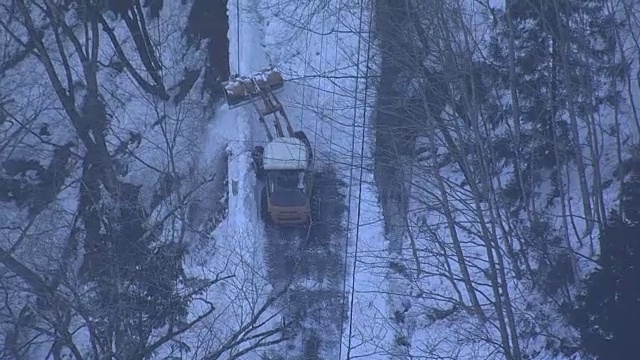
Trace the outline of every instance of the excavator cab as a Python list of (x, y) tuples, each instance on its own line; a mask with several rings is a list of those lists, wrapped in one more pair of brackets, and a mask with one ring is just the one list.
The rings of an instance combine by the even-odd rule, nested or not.
[(306, 224), (310, 221), (311, 211), (310, 201), (313, 188), (313, 159), (308, 142), (298, 138), (290, 137), (274, 139), (264, 148), (261, 158), (254, 159), (258, 164), (257, 169), (265, 184), (263, 199), (266, 203), (266, 216), (276, 224), (285, 225), (299, 225)]

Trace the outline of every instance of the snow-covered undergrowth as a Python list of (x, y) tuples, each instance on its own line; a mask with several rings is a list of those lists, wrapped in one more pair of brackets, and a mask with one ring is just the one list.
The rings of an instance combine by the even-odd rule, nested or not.
[[(138, 323), (150, 332), (131, 338), (153, 346), (147, 350), (167, 357), (198, 358), (218, 352), (220, 356), (238, 352), (258, 340), (246, 341), (247, 337), (263, 331), (264, 311), (260, 312), (270, 292), (260, 274), (260, 256), (255, 254), (254, 240), (261, 235), (249, 227), (258, 223), (252, 195), (241, 189), (253, 188), (248, 156), (239, 149), (236, 115), (223, 109), (213, 118), (216, 106), (205, 93), (203, 84), (207, 49), (187, 31), (192, 2), (167, 2), (155, 18), (147, 7), (141, 8), (145, 23), (141, 25), (153, 50), (145, 51), (121, 17), (104, 10), (104, 24), (96, 25), (97, 38), (91, 28), (84, 28), (76, 10), (66, 10), (65, 24), (53, 23), (43, 3), (33, 2), (26, 10), (36, 26), (47, 30), (36, 50), (49, 56), (43, 60), (29, 54), (5, 70), (0, 79), (3, 110), (0, 137), (2, 170), (0, 226), (4, 270), (2, 283), (8, 301), (2, 304), (2, 329), (5, 355), (42, 359), (68, 353), (101, 355), (112, 351), (125, 357), (133, 356), (120, 339), (107, 344), (95, 328), (100, 325), (93, 317), (112, 310), (91, 308), (96, 284), (87, 280), (86, 259), (104, 254), (93, 254), (89, 242), (101, 240), (91, 237), (83, 204), (83, 189), (98, 185), (102, 200), (92, 206), (107, 210), (121, 206), (142, 207), (145, 218), (141, 221), (153, 255), (170, 246), (186, 249), (184, 275), (176, 274), (177, 296), (191, 300), (184, 319), (185, 325), (210, 309), (214, 309), (204, 321), (184, 330), (174, 323), (156, 326), (151, 318)], [(13, 56), (29, 41), (27, 32), (20, 19), (7, 12), (24, 10), (19, 6), (11, 8), (2, 7), (0, 16), (7, 30), (3, 53)], [(92, 143), (103, 140), (112, 162), (99, 177), (105, 186), (86, 182)], [(51, 301), (66, 301), (67, 322), (45, 321), (50, 310), (39, 298), (52, 296)], [(108, 119), (103, 125), (99, 118), (84, 118), (92, 91), (96, 91)], [(140, 195), (122, 199), (114, 198), (121, 185), (107, 189), (107, 177), (114, 174), (119, 184), (139, 188)], [(64, 346), (51, 348), (57, 333), (40, 332), (36, 329), (49, 326), (74, 334)], [(82, 56), (95, 56), (97, 88), (93, 88), (91, 69), (83, 68)], [(108, 224), (108, 215), (98, 227), (101, 234), (126, 225)], [(93, 127), (101, 125), (105, 128), (85, 137), (83, 126)], [(158, 268), (148, 275), (158, 281), (163, 275)], [(142, 269), (153, 260), (134, 259)], [(166, 342), (165, 335), (174, 332), (177, 342)], [(132, 242), (140, 240), (125, 232), (119, 235)], [(113, 260), (129, 256), (125, 253), (115, 253)], [(167, 272), (173, 265), (167, 260), (162, 266)], [(5, 263), (7, 253), (18, 262)], [(50, 295), (44, 286), (50, 286), (58, 295)], [(139, 11), (133, 22), (143, 20)], [(95, 38), (97, 53), (91, 53)], [(60, 31), (58, 41), (52, 27)], [(134, 205), (122, 205), (123, 200)]]
[[(429, 129), (414, 140), (418, 155), (405, 170), (408, 205), (406, 228), (400, 249), (392, 262), (393, 270), (390, 283), (394, 295), (389, 305), (394, 315), (397, 358), (423, 357), (427, 358), (486, 359), (521, 358), (552, 359), (579, 358), (581, 345), (578, 331), (569, 324), (569, 314), (578, 303), (576, 295), (582, 291), (583, 279), (595, 267), (599, 249), (598, 232), (610, 210), (618, 207), (622, 174), (621, 163), (630, 157), (637, 140), (637, 130), (633, 124), (633, 100), (637, 98), (637, 85), (632, 85), (615, 114), (609, 104), (596, 107), (592, 118), (580, 113), (575, 132), (568, 135), (572, 126), (570, 110), (564, 109), (557, 115), (558, 139), (540, 153), (539, 125), (522, 114), (522, 123), (516, 126), (511, 118), (512, 94), (507, 90), (499, 90), (498, 74), (508, 72), (505, 64), (495, 61), (495, 49), (488, 46), (489, 36), (503, 19), (498, 9), (491, 13), (474, 2), (460, 1), (449, 7), (428, 8), (432, 12), (424, 16), (423, 31), (437, 29), (451, 36), (444, 46), (431, 36), (433, 51), (423, 43), (418, 48), (428, 53), (424, 78), (425, 94), (406, 92), (418, 98), (418, 110), (408, 110), (407, 126), (419, 133), (421, 129)], [(536, 108), (529, 103), (531, 77), (516, 75), (521, 109)], [(516, 130), (521, 135), (521, 174), (515, 172), (512, 147)], [(458, 74), (467, 72), (478, 81), (467, 95)], [(450, 22), (462, 26), (459, 34), (441, 16), (454, 13), (461, 17)], [(571, 151), (579, 152), (586, 166), (582, 176)], [(591, 210), (585, 213), (585, 192), (581, 187), (580, 176), (585, 179)], [(604, 97), (610, 89), (606, 82), (591, 95)], [(526, 39), (520, 26), (516, 33), (516, 40)], [(517, 175), (522, 176), (525, 189), (521, 190)], [(457, 108), (447, 103), (452, 93)], [(493, 24), (481, 15), (494, 16)], [(534, 167), (522, 170), (530, 160)], [(578, 147), (569, 141), (577, 136)], [(433, 25), (439, 19), (448, 25)], [(617, 84), (625, 93), (627, 84)], [(454, 52), (458, 58), (446, 58)], [(550, 166), (556, 160), (560, 166)]]
[[(204, 12), (202, 1), (164, 2), (158, 15), (145, 5), (120, 17), (105, 10), (95, 29), (83, 26), (78, 10), (66, 10), (63, 17), (46, 13), (51, 2), (32, 2), (31, 7), (0, 7), (3, 28), (0, 67), (0, 250), (3, 302), (0, 318), (4, 356), (42, 359), (93, 353), (95, 357), (115, 355), (126, 358), (150, 352), (161, 358), (220, 358), (301, 357), (310, 352), (327, 359), (448, 358), (464, 359), (503, 358), (509, 351), (533, 358), (556, 359), (575, 353), (580, 341), (563, 313), (598, 253), (597, 229), (586, 221), (581, 175), (586, 179), (592, 211), (601, 215), (616, 205), (623, 176), (619, 161), (628, 158), (627, 149), (638, 141), (632, 117), (639, 84), (631, 83), (617, 114), (604, 107), (576, 129), (586, 166), (583, 175), (572, 160), (555, 169), (540, 167), (520, 175), (503, 143), (511, 143), (515, 124), (497, 117), (493, 103), (509, 109), (511, 94), (502, 88), (473, 105), (463, 98), (458, 74), (488, 58), (482, 8), (465, 9), (453, 18), (455, 5), (432, 6), (423, 12), (426, 30), (452, 37), (447, 43), (434, 34), (428, 44), (407, 44), (392, 55), (415, 68), (425, 66), (417, 51), (427, 52), (427, 68), (435, 71), (441, 110), (430, 113), (439, 104), (420, 103), (418, 114), (410, 114), (416, 98), (405, 103), (412, 134), (399, 141), (413, 142), (417, 160), (404, 153), (390, 167), (401, 173), (388, 188), (378, 188), (373, 173), (380, 153), (398, 151), (373, 142), (381, 134), (371, 131), (379, 104), (384, 52), (372, 38), (375, 2), (344, 0), (283, 1), (279, 0), (227, 1), (230, 72), (247, 75), (273, 65), (283, 73), (287, 82), (280, 96), (294, 128), (304, 130), (311, 141), (327, 195), (324, 211), (344, 217), (323, 226), (317, 246), (294, 258), (301, 262), (315, 250), (328, 259), (324, 265), (310, 264), (285, 295), (270, 277), (264, 249), (271, 239), (260, 218), (258, 185), (251, 168), (250, 148), (267, 140), (252, 106), (230, 109), (209, 99), (204, 77), (208, 49), (190, 33), (192, 8)], [(302, 313), (300, 333), (285, 341), (291, 313)], [(92, 55), (93, 30), (100, 34), (97, 52)], [(535, 155), (545, 159), (566, 155), (548, 151)], [(531, 185), (526, 194), (518, 194), (519, 180)], [(411, 89), (425, 80), (418, 76), (406, 81)], [(519, 129), (522, 134), (536, 133), (530, 122)], [(571, 123), (566, 111), (557, 115), (564, 126)], [(89, 61), (82, 57), (95, 56), (96, 82)], [(466, 50), (465, 36), (475, 36), (471, 51)], [(329, 266), (340, 267), (319, 275), (310, 273)], [(528, 139), (532, 151), (541, 139)], [(404, 192), (400, 200), (384, 197)], [(474, 69), (478, 73), (495, 70), (489, 67)]]
[[(106, 241), (99, 238), (112, 232), (132, 243), (140, 240), (125, 232), (126, 223), (140, 221), (151, 252), (147, 260), (136, 258), (128, 276), (146, 268), (167, 245), (186, 249), (182, 274), (176, 275), (177, 296), (188, 300), (184, 316), (159, 325), (143, 318), (121, 326), (140, 326), (145, 334), (131, 339), (151, 347), (135, 350), (180, 358), (225, 357), (253, 358), (258, 348), (280, 338), (280, 320), (274, 297), (278, 295), (266, 279), (262, 252), (265, 236), (258, 214), (255, 178), (250, 168), (249, 148), (265, 140), (252, 107), (229, 110), (203, 96), (205, 49), (188, 31), (191, 3), (165, 2), (157, 15), (145, 5), (124, 13), (103, 12), (94, 29), (83, 26), (77, 10), (65, 10), (65, 18), (50, 18), (44, 3), (18, 9), (38, 21), (2, 23), (12, 30), (7, 52), (30, 46), (26, 29), (31, 25), (49, 30), (35, 48), (49, 57), (27, 57), (2, 70), (2, 106), (11, 119), (2, 122), (3, 187), (10, 187), (2, 197), (3, 250), (33, 272), (18, 272), (22, 279), (7, 278), (5, 291), (12, 297), (3, 314), (6, 349), (41, 359), (61, 354), (132, 354), (131, 345), (107, 337), (122, 335), (118, 314), (106, 336), (96, 332), (96, 316), (108, 315), (94, 289), (121, 278), (102, 278), (95, 283), (85, 278), (94, 276), (89, 259), (104, 259)], [(369, 164), (363, 163), (371, 145), (365, 125), (374, 93), (365, 84), (369, 12), (360, 13), (363, 4), (347, 1), (319, 1), (306, 4), (259, 1), (228, 2), (231, 72), (246, 74), (276, 64), (289, 81), (281, 97), (295, 126), (309, 133), (321, 169), (336, 169), (349, 210), (343, 221), (348, 232), (335, 239), (337, 247), (345, 249), (342, 305), (348, 310), (339, 320), (342, 339), (325, 339), (321, 353), (328, 358), (365, 355), (370, 358), (383, 347), (385, 307), (379, 292), (385, 281), (374, 278), (377, 266), (370, 257), (385, 249)], [(72, 303), (79, 311), (69, 309), (71, 342), (47, 355), (55, 335), (23, 348), (38, 331), (24, 329), (44, 325), (41, 318), (25, 323), (30, 311), (45, 316), (49, 308), (33, 308), (34, 298), (49, 296)], [(129, 259), (138, 249), (109, 253), (113, 264)], [(99, 219), (98, 207), (107, 213), (102, 223), (88, 224), (87, 210)], [(83, 57), (95, 60), (97, 70), (94, 76)], [(160, 268), (150, 268), (148, 275), (161, 280)], [(169, 272), (175, 264), (168, 261), (157, 265)], [(129, 293), (120, 286), (114, 294), (117, 298)], [(18, 291), (26, 280), (33, 292)], [(44, 287), (45, 283), (60, 293), (52, 296)], [(206, 318), (192, 326), (184, 325), (206, 314)], [(105, 122), (100, 120), (101, 109), (96, 104), (104, 105)], [(97, 155), (107, 162), (94, 167)], [(54, 188), (41, 180), (47, 175)], [(323, 333), (320, 323), (310, 325)], [(166, 342), (165, 334), (173, 334), (172, 341)], [(87, 120), (95, 110), (95, 121)], [(98, 44), (94, 55), (91, 44)]]

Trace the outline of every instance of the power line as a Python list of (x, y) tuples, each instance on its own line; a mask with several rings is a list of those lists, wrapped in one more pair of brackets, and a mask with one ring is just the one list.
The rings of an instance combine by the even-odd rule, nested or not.
[[(370, 32), (373, 17), (370, 12), (369, 16), (367, 43), (367, 50), (365, 68), (365, 78), (362, 121), (363, 119), (361, 134), (362, 139), (360, 153), (360, 170), (358, 187), (358, 201), (356, 225), (356, 232), (354, 250), (354, 260), (352, 272), (352, 288), (350, 305), (349, 338), (347, 350), (347, 359), (349, 359), (351, 349), (352, 329), (353, 308), (354, 308), (355, 289), (356, 269), (358, 257), (359, 232), (361, 215), (362, 189), (364, 166), (364, 148), (366, 132), (367, 116), (367, 107), (368, 93), (369, 77), (368, 79), (370, 65), (371, 43)], [(360, 27), (359, 34), (361, 37), (362, 31), (362, 23), (364, 3), (362, 1), (360, 11)]]
[[(350, 172), (350, 181), (349, 190), (347, 198), (347, 229), (345, 245), (343, 257), (344, 261), (343, 272), (342, 301), (341, 305), (343, 310), (346, 303), (347, 292), (346, 287), (347, 281), (348, 257), (349, 237), (351, 206), (351, 191), (352, 177)], [(342, 359), (342, 343), (344, 335), (344, 330), (345, 312), (341, 311), (340, 343), (341, 342), (338, 359)], [(339, 26), (343, 26), (340, 17), (342, 10), (342, 2), (338, 0), (337, 10), (338, 16), (338, 22)], [(337, 70), (338, 47), (340, 40), (336, 31), (335, 69)], [(334, 82), (334, 87), (332, 103), (332, 114), (335, 109), (336, 90), (337, 86), (336, 82)], [(350, 160), (350, 169), (352, 169), (353, 161), (353, 152), (351, 152), (352, 156)], [(352, 141), (355, 137), (355, 130), (352, 133)], [(357, 82), (356, 84), (356, 92), (357, 90)], [(333, 124), (332, 129), (333, 131)]]
[[(322, 73), (324, 64), (324, 56), (325, 36), (321, 34), (320, 43), (320, 55), (319, 72)], [(316, 89), (316, 113), (320, 108), (321, 88), (322, 78), (319, 76)], [(314, 154), (317, 146), (316, 146), (318, 138), (318, 117), (317, 113), (315, 118), (314, 141)], [(322, 25), (321, 32), (324, 33), (326, 22), (326, 17), (327, 9), (323, 7), (322, 12)], [(320, 114), (324, 117), (324, 111)], [(328, 150), (331, 151), (331, 148)], [(306, 74), (306, 68), (305, 71)]]
[[(334, 66), (333, 73), (336, 73), (338, 68), (338, 53), (339, 35), (339, 31), (336, 31), (335, 35), (335, 39)], [(336, 95), (337, 85), (335, 81), (333, 83), (333, 87), (331, 111), (331, 118), (333, 121), (335, 114), (335, 109)], [(329, 146), (329, 153), (330, 159), (328, 160), (333, 160), (332, 144), (333, 146), (333, 136), (334, 126), (332, 120), (330, 123)], [(336, 27), (338, 30), (341, 25), (341, 14), (340, 3), (339, 0), (337, 6)], [(341, 318), (341, 323), (345, 319)], [(343, 294), (344, 296), (344, 289)]]
[(236, 22), (237, 52), (237, 75), (241, 75), (240, 62), (240, 57), (241, 59), (240, 52), (240, 1), (236, 0)]
[[(350, 242), (351, 214), (351, 201), (353, 185), (353, 174), (356, 132), (356, 125), (358, 106), (358, 101), (360, 77), (360, 67), (362, 43), (362, 38), (359, 33), (358, 36), (356, 66), (356, 81), (354, 93), (354, 99), (352, 135), (352, 140), (349, 175), (348, 207), (347, 222), (347, 238), (344, 257), (345, 258), (343, 284), (343, 298), (346, 302), (347, 295), (346, 286), (347, 281), (348, 251)], [(353, 299), (350, 302), (349, 325), (349, 338), (347, 342), (347, 359), (349, 358), (351, 345), (352, 324), (353, 314)], [(362, 1), (360, 5), (359, 22), (359, 32), (362, 33), (363, 17), (363, 12), (364, 6)], [(358, 230), (356, 226), (355, 252), (357, 250)], [(353, 291), (355, 274), (353, 274), (351, 297), (353, 298), (354, 292)], [(341, 328), (341, 340), (343, 337), (344, 332)], [(340, 360), (342, 353), (342, 345), (340, 348)], [(355, 270), (355, 257), (354, 262), (353, 270)]]
[[(305, 46), (303, 58), (304, 66), (304, 73), (307, 73), (309, 58), (308, 54), (309, 48), (309, 32), (305, 32)], [(304, 118), (305, 109), (306, 95), (306, 84), (302, 83), (302, 91), (301, 114), (300, 113), (301, 122)], [(308, 6), (307, 11), (307, 20), (309, 21), (311, 14), (311, 6)]]

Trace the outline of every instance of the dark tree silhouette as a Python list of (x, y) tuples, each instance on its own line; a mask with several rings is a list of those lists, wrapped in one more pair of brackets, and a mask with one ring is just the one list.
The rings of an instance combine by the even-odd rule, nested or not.
[(600, 238), (601, 246), (600, 267), (588, 278), (586, 292), (581, 298), (581, 304), (573, 321), (581, 333), (584, 349), (600, 359), (637, 359), (637, 345), (640, 328), (640, 245), (639, 237), (640, 231), (640, 171), (635, 168), (622, 190), (621, 215), (614, 211), (610, 217), (610, 221)]

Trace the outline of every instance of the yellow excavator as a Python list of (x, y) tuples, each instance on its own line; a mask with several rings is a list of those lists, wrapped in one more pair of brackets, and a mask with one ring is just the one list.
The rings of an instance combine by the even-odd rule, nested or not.
[[(294, 131), (288, 118), (283, 105), (275, 94), (285, 86), (282, 74), (274, 68), (269, 68), (249, 76), (235, 76), (223, 83), (226, 98), (229, 108), (234, 108), (251, 103), (266, 131), (268, 142), (266, 146), (254, 146), (252, 150), (253, 165), (258, 179), (265, 184), (261, 192), (261, 206), (263, 219), (282, 226), (307, 225), (311, 220), (311, 198), (313, 187), (314, 158), (313, 151), (307, 136), (303, 131)], [(267, 117), (272, 117), (275, 133), (267, 123)], [(285, 124), (287, 133), (283, 130), (281, 119)]]

